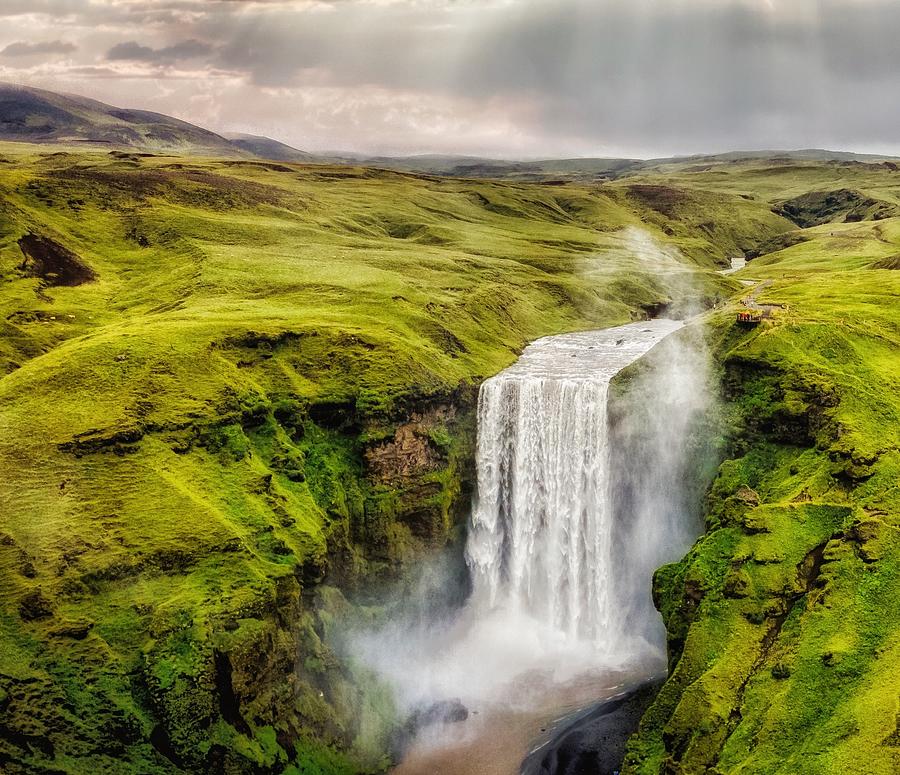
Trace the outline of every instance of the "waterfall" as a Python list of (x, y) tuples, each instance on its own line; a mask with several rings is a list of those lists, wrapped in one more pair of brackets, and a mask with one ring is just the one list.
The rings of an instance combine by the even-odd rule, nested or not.
[[(665, 632), (650, 595), (654, 569), (683, 555), (699, 531), (697, 506), (703, 487), (692, 486), (704, 456), (695, 440), (717, 435), (702, 426), (711, 409), (708, 361), (697, 329), (683, 330), (679, 321), (653, 320), (597, 331), (546, 337), (527, 347), (515, 364), (482, 384), (478, 402), (477, 485), (465, 550), (472, 592), (461, 609), (434, 607), (432, 590), (444, 590), (459, 583), (456, 573), (430, 562), (405, 616), (396, 616), (382, 628), (355, 641), (357, 655), (393, 685), (399, 706), (409, 710), (456, 698), (473, 711), (469, 728), (477, 728), (493, 708), (554, 708), (560, 696), (596, 699), (623, 680), (642, 680), (665, 669)], [(646, 354), (648, 358), (610, 402), (612, 378)], [(446, 734), (460, 734), (452, 724)]]
[(607, 517), (607, 383), (601, 380), (505, 377), (487, 382), (479, 397), (478, 498), (473, 517), (469, 555), (477, 591), (484, 589), (491, 606), (506, 601), (525, 610), (571, 637), (594, 637), (607, 624), (610, 521)]
[(477, 490), (467, 546), (467, 559), (473, 576), (473, 604), (486, 610), (500, 610), (528, 617), (559, 640), (588, 642), (601, 649), (611, 646), (613, 621), (617, 611), (613, 559), (614, 499), (610, 481), (611, 443), (607, 401), (610, 379), (682, 324), (674, 321), (658, 320), (608, 330), (550, 337), (529, 345), (515, 365), (482, 384), (478, 404)]

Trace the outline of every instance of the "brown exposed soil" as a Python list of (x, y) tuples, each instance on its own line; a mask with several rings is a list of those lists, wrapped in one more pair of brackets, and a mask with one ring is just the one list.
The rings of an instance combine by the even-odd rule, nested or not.
[(455, 412), (454, 407), (437, 407), (422, 413), (413, 414), (408, 422), (399, 426), (391, 439), (373, 446), (366, 451), (365, 458), (371, 477), (376, 481), (386, 483), (401, 483), (424, 472), (438, 470), (443, 462), (443, 455), (430, 439), (429, 430), (453, 419)]
[(672, 217), (675, 213), (676, 208), (690, 199), (683, 190), (667, 186), (657, 185), (635, 184), (628, 187), (629, 195), (648, 207), (665, 216)]
[(870, 268), (875, 269), (900, 270), (900, 254), (884, 258), (883, 258), (870, 265)]
[(30, 233), (18, 239), (18, 244), (25, 256), (20, 268), (28, 276), (41, 278), (46, 286), (75, 286), (98, 279), (96, 273), (78, 256), (66, 247), (47, 237)]

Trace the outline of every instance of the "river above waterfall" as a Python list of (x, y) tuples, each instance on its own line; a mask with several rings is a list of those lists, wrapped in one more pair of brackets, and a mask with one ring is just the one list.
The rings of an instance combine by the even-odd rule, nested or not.
[[(515, 364), (481, 385), (478, 410), (477, 485), (465, 552), (473, 590), (462, 610), (395, 621), (359, 642), (360, 657), (393, 687), (398, 706), (410, 712), (449, 702), (465, 706), (469, 716), (463, 721), (432, 724), (417, 731), (395, 775), (471, 773), (513, 775), (537, 738), (561, 716), (610, 697), (665, 670), (664, 630), (649, 597), (653, 569), (681, 555), (697, 531), (679, 490), (684, 462), (677, 454), (692, 418), (702, 409), (703, 354), (669, 336), (684, 326), (680, 321), (657, 319), (609, 329), (548, 337), (529, 344)], [(608, 387), (614, 376), (659, 345), (668, 347), (628, 389), (635, 396), (616, 410), (622, 415), (612, 422)]]
[(665, 337), (683, 326), (683, 321), (660, 318), (628, 324), (612, 328), (550, 336), (539, 339), (527, 346), (516, 362), (483, 384), (512, 379), (534, 379), (558, 381), (573, 380), (578, 381), (607, 382), (617, 373), (644, 354)]

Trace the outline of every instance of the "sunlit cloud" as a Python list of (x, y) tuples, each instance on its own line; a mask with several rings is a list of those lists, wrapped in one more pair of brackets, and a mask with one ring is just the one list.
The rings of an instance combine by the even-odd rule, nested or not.
[(0, 73), (6, 79), (72, 92), (132, 107), (148, 107), (224, 131), (264, 132), (297, 146), (403, 151), (450, 151), (504, 155), (610, 154), (641, 155), (763, 147), (836, 146), (899, 151), (900, 106), (888, 97), (900, 84), (900, 4), (883, 0), (453, 0), (4, 0), (0, 8), (5, 20), (0, 36)]

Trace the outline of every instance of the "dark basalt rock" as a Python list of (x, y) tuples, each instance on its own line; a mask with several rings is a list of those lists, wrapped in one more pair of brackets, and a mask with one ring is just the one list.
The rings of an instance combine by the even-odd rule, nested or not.
[(651, 680), (614, 699), (602, 702), (590, 709), (577, 713), (554, 732), (549, 741), (530, 754), (523, 763), (520, 771), (521, 775), (616, 775), (622, 768), (627, 740), (636, 730), (643, 714), (652, 702), (662, 684), (662, 680)]
[(424, 729), (441, 724), (458, 723), (467, 720), (469, 712), (459, 699), (452, 699), (439, 701), (427, 706), (422, 706), (413, 711), (405, 724), (395, 733), (391, 746), (392, 755), (395, 761), (400, 760), (416, 736)]

